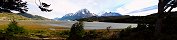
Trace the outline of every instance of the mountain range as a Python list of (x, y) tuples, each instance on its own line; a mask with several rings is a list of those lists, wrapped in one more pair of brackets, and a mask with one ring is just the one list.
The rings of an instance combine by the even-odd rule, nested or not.
[[(91, 17), (95, 16), (99, 16), (95, 14), (90, 12), (88, 9), (82, 9), (80, 10), (75, 13), (69, 13), (64, 16), (61, 18), (54, 18), (54, 20), (74, 20), (78, 19)], [(102, 16), (121, 16), (121, 14), (114, 12), (110, 12), (108, 13), (106, 12), (101, 15)]]
[(108, 12), (110, 13), (106, 12), (100, 16), (123, 16), (121, 14), (114, 12)]

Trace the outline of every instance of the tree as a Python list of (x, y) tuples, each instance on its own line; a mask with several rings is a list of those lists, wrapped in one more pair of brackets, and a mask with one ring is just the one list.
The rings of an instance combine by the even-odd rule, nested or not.
[[(0, 0), (0, 12), (6, 12), (17, 11), (21, 13), (26, 13), (28, 10), (27, 6), (27, 2), (25, 2), (21, 0)], [(46, 8), (48, 7), (51, 6), (45, 3), (41, 2), (40, 1), (40, 5), (38, 5), (41, 10), (41, 11), (45, 11), (48, 12), (53, 11)]]
[[(157, 33), (160, 33), (162, 29), (160, 28), (164, 27), (164, 25), (163, 20), (167, 18), (168, 15), (169, 17), (169, 14), (173, 8), (177, 7), (177, 0), (159, 0), (158, 7), (158, 13), (159, 13), (156, 23), (156, 28), (155, 28)], [(166, 11), (167, 8), (170, 8), (167, 12)]]
[(23, 2), (22, 0), (0, 0), (0, 12), (11, 12), (12, 10), (17, 11), (23, 13), (27, 12), (28, 11), (27, 8), (28, 10), (27, 6), (27, 2)]
[(74, 24), (73, 24), (71, 28), (68, 40), (82, 40), (82, 38), (84, 34), (83, 22), (78, 22)]
[(50, 5), (46, 3), (42, 2), (39, 0), (39, 3), (41, 4), (37, 4), (36, 1), (36, 0), (35, 1), (36, 5), (42, 10), (40, 11), (51, 12), (53, 10), (51, 9), (47, 9)]

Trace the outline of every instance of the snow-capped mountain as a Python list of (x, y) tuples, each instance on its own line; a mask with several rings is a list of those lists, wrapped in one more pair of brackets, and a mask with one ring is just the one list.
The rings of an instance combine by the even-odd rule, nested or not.
[(107, 13), (107, 12), (101, 15), (102, 16), (123, 16), (120, 14), (115, 12), (111, 12)]
[(73, 16), (75, 14), (73, 13), (69, 13), (64, 16)]
[[(75, 13), (71, 13), (67, 14), (58, 20), (74, 20), (84, 18), (92, 17), (93, 16), (98, 16), (96, 14), (92, 13), (90, 13), (90, 11), (86, 9), (83, 9), (79, 10), (79, 11)], [(57, 19), (56, 17), (55, 19)]]

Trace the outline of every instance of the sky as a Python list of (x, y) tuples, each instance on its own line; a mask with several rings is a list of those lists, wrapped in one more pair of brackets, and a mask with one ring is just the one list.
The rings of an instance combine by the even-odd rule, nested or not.
[(35, 3), (36, 1), (39, 4), (38, 0), (37, 1), (33, 0), (24, 0), (22, 1), (27, 1), (28, 3), (28, 7), (29, 9), (28, 13), (35, 15), (37, 15), (42, 16), (47, 18), (52, 19), (57, 17), (60, 18), (66, 14), (70, 13), (74, 13), (78, 11), (79, 10), (86, 8), (87, 9), (91, 12), (99, 15), (104, 13), (107, 12), (115, 12), (125, 15), (141, 16), (148, 15), (154, 13), (158, 12), (157, 11), (157, 8), (158, 0), (41, 0), (41, 1), (46, 3), (51, 4), (50, 9), (54, 9), (53, 10), (52, 12), (44, 12), (40, 11), (40, 10)]

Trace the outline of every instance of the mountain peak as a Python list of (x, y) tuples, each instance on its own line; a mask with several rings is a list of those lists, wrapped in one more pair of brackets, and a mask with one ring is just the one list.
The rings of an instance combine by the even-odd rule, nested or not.
[(80, 13), (81, 14), (89, 14), (91, 12), (87, 9), (82, 9), (78, 11), (77, 10), (76, 14)]
[(86, 18), (94, 16), (98, 16), (96, 14), (92, 13), (90, 13), (90, 11), (86, 9), (82, 9), (80, 10), (75, 13), (71, 13), (67, 14), (60, 19), (61, 20), (73, 20), (77, 19)]
[(105, 13), (100, 16), (121, 16), (121, 14), (114, 12), (105, 12)]
[(69, 13), (64, 16), (73, 16), (75, 14), (73, 13)]

